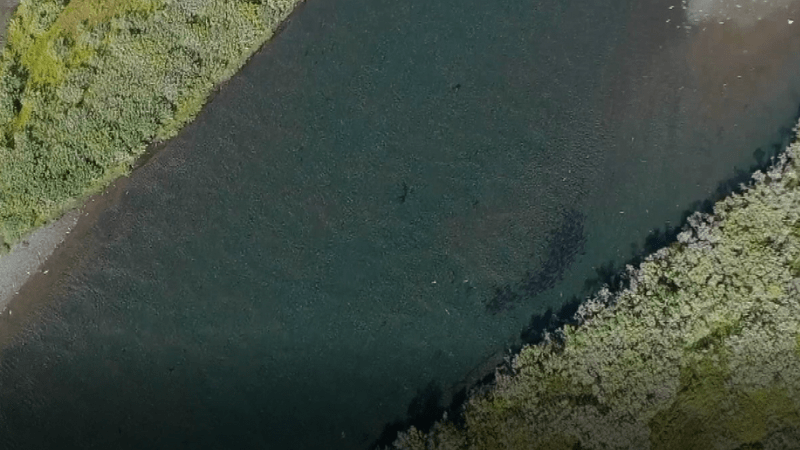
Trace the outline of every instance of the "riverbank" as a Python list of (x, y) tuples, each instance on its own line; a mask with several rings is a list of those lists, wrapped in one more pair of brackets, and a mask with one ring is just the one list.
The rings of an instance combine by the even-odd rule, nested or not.
[(8, 26), (7, 41), (0, 60), (0, 131), (0, 235), (6, 252), (32, 230), (42, 226), (81, 204), (88, 196), (102, 191), (115, 179), (128, 173), (149, 142), (168, 140), (196, 116), (216, 87), (236, 73), (253, 53), (266, 43), (300, 2), (296, 0), (256, 3), (213, 1), (192, 5), (175, 1), (119, 1), (109, 9), (97, 10), (88, 2), (55, 2), (28, 0), (19, 4)]
[(79, 210), (74, 210), (48, 225), (30, 234), (27, 239), (12, 247), (10, 253), (0, 257), (0, 310), (5, 314), (7, 304), (32, 274), (40, 270), (41, 266), (76, 225), (80, 212)]
[(576, 325), (566, 325), (539, 345), (525, 347), (513, 360), (513, 374), (497, 374), (496, 384), (475, 391), (464, 407), (463, 418), (444, 418), (425, 433), (412, 427), (395, 441), (394, 449), (575, 448), (651, 448), (655, 449), (716, 448), (792, 449), (800, 436), (800, 240), (800, 142), (794, 141), (766, 173), (755, 172), (752, 186), (715, 204), (713, 215), (694, 214), (674, 244), (651, 255), (637, 268), (627, 267), (630, 285), (617, 293), (604, 289), (584, 303), (575, 315)]
[[(7, 2), (0, 5), (0, 21), (3, 27), (0, 48), (7, 47), (0, 58), (0, 82), (3, 100), (0, 104), (0, 128), (5, 136), (4, 144), (0, 143), (0, 273), (0, 310), (5, 318), (13, 313), (12, 299), (33, 276), (50, 272), (42, 265), (76, 227), (84, 228), (77, 221), (93, 222), (98, 209), (93, 203), (103, 198), (100, 193), (120, 177), (128, 174), (152, 156), (158, 143), (175, 135), (216, 92), (216, 87), (232, 76), (260, 46), (269, 41), (298, 2), (264, 3), (261, 10), (263, 22), (251, 21), (246, 27), (235, 14), (220, 23), (216, 16), (229, 13), (213, 2), (196, 11), (168, 2), (152, 3), (148, 13), (129, 2), (109, 13), (40, 1)], [(224, 47), (240, 33), (246, 36), (235, 49), (180, 80), (152, 73), (161, 82), (151, 94), (156, 95), (159, 90), (176, 90), (171, 112), (161, 111), (159, 120), (142, 126), (130, 117), (111, 126), (106, 118), (92, 114), (116, 92), (105, 88), (123, 78), (138, 78), (143, 67), (155, 65), (157, 59), (128, 61), (119, 68), (119, 58), (163, 31), (164, 26), (198, 17), (207, 19), (212, 29), (225, 28), (226, 33), (216, 32), (205, 37)], [(56, 59), (48, 62), (59, 68), (57, 78), (47, 79), (48, 69), (35, 61), (35, 55), (43, 48), (54, 48), (61, 37), (73, 42), (73, 48), (61, 48)], [(117, 139), (83, 142), (77, 141), (104, 133), (103, 126), (116, 132)], [(147, 95), (136, 89), (122, 93), (124, 99), (142, 101)], [(197, 35), (173, 33), (172, 38), (190, 38), (201, 47), (209, 47)], [(174, 75), (187, 70), (178, 63), (162, 69)], [(193, 61), (197, 65), (209, 59), (209, 54), (201, 52)], [(78, 19), (86, 21), (88, 28), (79, 30), (72, 25)], [(147, 28), (151, 33), (136, 33), (136, 39), (124, 33)], [(151, 109), (144, 109), (138, 117), (156, 113)], [(78, 91), (74, 83), (78, 77), (84, 79)], [(88, 48), (85, 39), (96, 40)], [(235, 21), (238, 28), (225, 22)], [(51, 284), (40, 280), (35, 284)]]
[[(105, 191), (88, 197), (81, 206), (70, 211), (52, 223), (31, 233), (20, 243), (14, 246), (10, 252), (0, 257), (0, 302), (0, 348), (7, 346), (26, 328), (40, 319), (41, 313), (54, 306), (53, 297), (59, 293), (59, 288), (78, 264), (98, 249), (89, 238), (92, 229), (103, 214), (115, 205), (125, 193), (130, 177), (121, 177), (110, 184)], [(136, 162), (137, 167), (145, 164), (162, 145), (153, 144)]]

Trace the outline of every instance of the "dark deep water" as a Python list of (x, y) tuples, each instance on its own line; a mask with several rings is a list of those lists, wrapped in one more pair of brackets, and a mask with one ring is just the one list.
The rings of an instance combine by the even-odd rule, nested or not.
[(283, 31), (221, 90), (196, 121), (134, 174), (77, 247), (78, 263), (65, 265), (56, 287), (34, 299), (35, 286), (26, 286), (12, 306), (38, 301), (44, 312), (1, 316), (0, 326), (20, 328), (0, 353), (0, 448), (172, 448), (366, 449), (386, 427), (420, 405), (420, 393), (441, 391), (444, 404), (457, 390), (491, 370), (506, 346), (515, 344), (531, 317), (589, 292), (584, 286), (598, 267), (622, 263), (641, 247), (651, 230), (679, 224), (683, 212), (713, 195), (719, 184), (783, 146), (800, 104), (800, 34), (782, 28), (786, 16), (769, 17), (765, 30), (683, 28), (680, 3), (666, 1), (517, 0), (500, 3), (472, 1), (308, 0)]

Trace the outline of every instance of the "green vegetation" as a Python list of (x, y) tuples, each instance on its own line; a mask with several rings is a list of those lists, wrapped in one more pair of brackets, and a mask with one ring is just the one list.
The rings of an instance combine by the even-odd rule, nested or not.
[(6, 45), (0, 57), (0, 248), (7, 250), (28, 232), (56, 218), (131, 169), (133, 163), (151, 142), (169, 139), (197, 115), (216, 85), (232, 76), (261, 45), (267, 41), (300, 0), (22, 0), (8, 26)]
[(496, 384), (474, 393), (464, 408), (464, 427), (444, 419), (426, 433), (412, 428), (401, 434), (392, 447), (399, 449), (678, 449), (795, 449), (800, 441), (800, 250), (800, 143), (794, 143), (769, 172), (754, 174), (755, 184), (741, 195), (734, 195), (716, 204), (713, 215), (694, 214), (676, 243), (650, 256), (639, 268), (628, 267), (630, 287), (616, 294), (603, 289), (580, 308), (576, 316), (582, 324), (559, 329), (560, 339), (549, 338), (541, 345), (525, 347), (514, 359), (512, 375), (498, 374)]

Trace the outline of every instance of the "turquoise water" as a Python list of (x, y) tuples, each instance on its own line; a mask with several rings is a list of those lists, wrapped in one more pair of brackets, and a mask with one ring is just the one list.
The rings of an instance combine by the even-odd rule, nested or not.
[(506, 348), (515, 344), (531, 317), (588, 292), (584, 284), (602, 264), (621, 264), (642, 246), (651, 230), (679, 222), (684, 211), (712, 195), (720, 183), (753, 163), (756, 149), (768, 155), (789, 133), (800, 99), (793, 55), (753, 84), (761, 89), (733, 97), (717, 109), (688, 53), (703, 54), (702, 41), (682, 29), (658, 28), (668, 13), (666, 2), (517, 1), (513, 2), (309, 0), (278, 36), (220, 91), (197, 119), (133, 175), (120, 200), (101, 215), (85, 245), (87, 254), (51, 294), (47, 311), (0, 353), (0, 440), (3, 448), (214, 448), (367, 449), (391, 423), (438, 401), (445, 406), (467, 380), (477, 381)]

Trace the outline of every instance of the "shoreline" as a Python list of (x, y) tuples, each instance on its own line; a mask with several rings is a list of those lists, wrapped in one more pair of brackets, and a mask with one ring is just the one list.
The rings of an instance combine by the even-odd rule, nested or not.
[(71, 210), (58, 219), (26, 236), (24, 240), (14, 245), (10, 252), (0, 257), (0, 314), (9, 314), (7, 305), (32, 275), (40, 271), (42, 267), (50, 256), (68, 236), (79, 220), (81, 210)]
[[(18, 112), (4, 103), (1, 126), (7, 138), (23, 128), (35, 138), (11, 145), (19, 155), (34, 152), (37, 145), (72, 147), (75, 153), (88, 154), (95, 152), (106, 156), (95, 161), (78, 158), (77, 167), (66, 168), (65, 155), (46, 154), (47, 164), (53, 165), (48, 175), (30, 175), (29, 160), (17, 158), (3, 165), (3, 176), (9, 175), (4, 190), (14, 207), (4, 213), (1, 239), (6, 251), (36, 229), (38, 221), (52, 221), (93, 194), (104, 190), (112, 180), (128, 173), (139, 165), (137, 161), (150, 143), (169, 140), (195, 119), (202, 109), (228, 80), (242, 69), (253, 55), (264, 48), (287, 24), (303, 0), (294, 0), (276, 9), (262, 5), (264, 17), (252, 23), (241, 19), (252, 14), (246, 7), (227, 12), (225, 2), (215, 2), (213, 14), (225, 19), (213, 26), (218, 29), (213, 39), (198, 35), (190, 29), (191, 18), (168, 2), (161, 4), (161, 13), (144, 18), (126, 13), (113, 14), (136, 18), (137, 26), (152, 33), (179, 23), (182, 33), (205, 42), (201, 45), (176, 43), (185, 59), (171, 58), (169, 67), (152, 66), (151, 81), (135, 84), (124, 83), (125, 74), (141, 73), (134, 50), (122, 50), (100, 55), (97, 45), (81, 55), (81, 62), (64, 65), (64, 77), (42, 84), (30, 81), (40, 75), (19, 75), (12, 69), (33, 51), (29, 44), (20, 41), (11, 53), (4, 51), (0, 71), (4, 73), (0, 94), (26, 105), (29, 98), (53, 89), (81, 90), (72, 77), (79, 69), (74, 66), (96, 58), (121, 67), (122, 72), (102, 70), (89, 81), (92, 93), (79, 109), (83, 111), (107, 111), (70, 121), (44, 119), (27, 122), (32, 106)], [(85, 15), (94, 22), (111, 24), (111, 17), (68, 8), (50, 11), (37, 0), (28, 0), (27, 7), (12, 16), (39, 46), (56, 45), (53, 36), (60, 33), (75, 34), (76, 30), (62, 27), (64, 21), (77, 20)], [(180, 81), (187, 92), (170, 94), (166, 100), (153, 98), (153, 85), (173, 89), (164, 84), (169, 70), (198, 72)], [(107, 104), (112, 97), (124, 98), (127, 104), (138, 98), (152, 98), (146, 110), (123, 114), (121, 104), (108, 111)], [(122, 127), (125, 142), (119, 143), (89, 137), (110, 124)], [(55, 116), (66, 113), (73, 103), (84, 100), (59, 98), (35, 107), (48, 110)], [(138, 33), (129, 29), (120, 37), (113, 39), (102, 46), (135, 46), (132, 42), (145, 38), (130, 38)], [(47, 15), (48, 31), (28, 29), (26, 19)], [(157, 57), (155, 49), (143, 53), (144, 59)], [(211, 46), (224, 49), (221, 61)], [(191, 64), (184, 62), (186, 58), (199, 60)], [(25, 87), (17, 93), (15, 86), (20, 84)], [(99, 164), (98, 174), (92, 164)]]
[[(9, 251), (0, 255), (0, 348), (6, 346), (17, 332), (41, 311), (53, 290), (86, 255), (90, 241), (86, 237), (103, 212), (118, 201), (133, 174), (161, 152), (168, 142), (179, 137), (184, 131), (216, 97), (229, 81), (231, 77), (226, 77), (215, 84), (206, 97), (200, 111), (186, 124), (178, 129), (174, 136), (167, 139), (153, 138), (142, 154), (138, 155), (130, 165), (129, 174), (114, 178), (102, 191), (73, 200), (76, 207), (68, 210), (59, 218), (32, 230), (18, 242), (14, 243)], [(242, 55), (240, 66), (234, 74), (239, 72), (257, 54), (267, 49), (269, 44), (305, 6), (305, 1), (299, 1), (292, 9), (285, 19), (280, 22), (277, 28), (252, 51)]]
[[(77, 265), (97, 249), (90, 245), (95, 241), (87, 238), (101, 215), (120, 200), (130, 179), (129, 175), (115, 179), (103, 192), (88, 197), (76, 208), (69, 211), (56, 221), (34, 231), (8, 253), (0, 257), (0, 348), (6, 347), (27, 325), (34, 321), (48, 305), (53, 293)], [(53, 245), (46, 256), (37, 262), (38, 257), (31, 249), (36, 250), (32, 244), (26, 249), (19, 250), (25, 241), (31, 242), (37, 238)], [(9, 275), (5, 267), (11, 267), (14, 273), (24, 270), (29, 272), (22, 284), (3, 297), (3, 288), (11, 282), (13, 274)], [(156, 154), (161, 143), (153, 143), (134, 165), (138, 169)]]
[[(797, 309), (800, 285), (797, 252), (800, 223), (792, 213), (798, 197), (798, 163), (800, 156), (800, 122), (793, 129), (794, 137), (765, 170), (757, 170), (740, 191), (715, 202), (713, 213), (695, 212), (683, 225), (675, 241), (648, 256), (637, 266), (628, 265), (622, 274), (630, 283), (617, 289), (606, 286), (584, 300), (570, 320), (545, 333), (544, 340), (515, 352), (510, 370), (471, 392), (454, 416), (446, 416), (423, 430), (411, 425), (383, 450), (412, 450), (448, 448), (483, 448), (514, 442), (514, 448), (536, 448), (543, 443), (561, 442), (584, 448), (661, 448), (678, 448), (690, 432), (693, 442), (726, 442), (730, 448), (755, 443), (767, 448), (786, 448), (785, 443), (797, 436), (800, 392), (787, 374), (800, 368), (800, 336), (793, 311)], [(760, 404), (748, 403), (750, 398), (765, 398), (781, 406), (765, 414)], [(689, 415), (692, 420), (708, 421), (703, 428), (688, 428), (680, 418)], [(760, 426), (754, 433), (740, 428), (740, 424), (756, 423)], [(773, 256), (777, 254), (791, 255), (783, 261)]]

